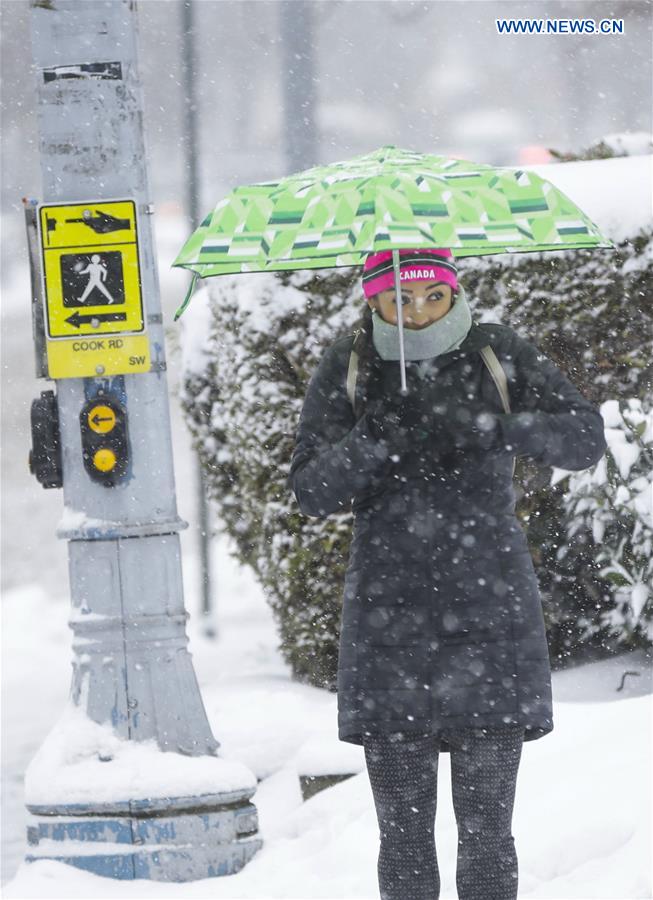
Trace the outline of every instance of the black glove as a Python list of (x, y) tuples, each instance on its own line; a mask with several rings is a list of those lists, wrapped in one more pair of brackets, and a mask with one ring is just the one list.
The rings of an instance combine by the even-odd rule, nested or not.
[(439, 405), (440, 409), (446, 408), (446, 412), (440, 412), (437, 405), (423, 399), (413, 390), (406, 395), (396, 392), (386, 397), (372, 400), (368, 407), (367, 414), (371, 433), (377, 440), (384, 439), (391, 445), (393, 452), (404, 453), (410, 451), (435, 457), (441, 457), (453, 451), (475, 449), (484, 451), (504, 447), (506, 442), (500, 424), (505, 415), (490, 412), (485, 405), (476, 401), (471, 403)]
[(501, 427), (502, 415), (491, 412), (482, 404), (475, 402), (454, 408), (447, 417), (440, 416), (439, 430), (446, 433), (453, 447), (462, 450), (473, 449), (486, 450), (497, 449), (505, 444)]
[(412, 389), (404, 396), (398, 391), (384, 397), (375, 398), (370, 402), (366, 411), (370, 431), (376, 440), (385, 440), (394, 452), (402, 453), (429, 438), (429, 416), (424, 407), (424, 403)]

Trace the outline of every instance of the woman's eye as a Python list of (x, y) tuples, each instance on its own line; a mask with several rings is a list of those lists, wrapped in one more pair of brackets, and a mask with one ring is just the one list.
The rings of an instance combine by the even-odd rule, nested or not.
[[(431, 294), (427, 297), (427, 301), (438, 301), (444, 298), (444, 294), (440, 292), (436, 292)], [(412, 297), (406, 295), (402, 295), (402, 306), (410, 304), (412, 301)], [(396, 297), (393, 297), (392, 302), (396, 304)]]

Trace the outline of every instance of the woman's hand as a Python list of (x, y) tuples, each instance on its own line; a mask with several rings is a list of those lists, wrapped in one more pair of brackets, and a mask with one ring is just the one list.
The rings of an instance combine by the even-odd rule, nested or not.
[(488, 410), (485, 406), (476, 401), (454, 409), (446, 416), (434, 412), (434, 424), (439, 432), (446, 434), (452, 446), (460, 450), (474, 449), (487, 450), (496, 449), (504, 445), (504, 441), (501, 426), (502, 414), (497, 414)]
[(429, 439), (430, 433), (429, 413), (424, 408), (424, 403), (413, 390), (405, 395), (397, 392), (385, 397), (374, 398), (368, 405), (366, 412), (371, 433), (378, 440), (384, 440), (396, 451), (402, 453)]
[(376, 440), (386, 440), (395, 452), (404, 453), (409, 451), (426, 452), (430, 455), (441, 456), (457, 450), (488, 450), (506, 446), (500, 422), (505, 416), (490, 411), (478, 401), (449, 405), (445, 413), (436, 407), (430, 407), (413, 392), (403, 395), (398, 392), (387, 397), (375, 399), (369, 404), (367, 412), (371, 431)]

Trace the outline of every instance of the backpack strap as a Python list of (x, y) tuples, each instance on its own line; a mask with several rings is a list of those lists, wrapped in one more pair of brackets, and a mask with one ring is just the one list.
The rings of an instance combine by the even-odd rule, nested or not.
[[(491, 345), (487, 345), (479, 351), (487, 368), (497, 387), (505, 413), (511, 413), (507, 379), (505, 372)], [(512, 474), (514, 475), (516, 464), (516, 455), (513, 459), (513, 465)]]
[(356, 387), (359, 368), (359, 355), (355, 348), (358, 340), (363, 330), (359, 328), (352, 333), (354, 338), (351, 349), (348, 368), (346, 386), (347, 394), (355, 416), (357, 418), (356, 395)]
[[(481, 347), (479, 351), (488, 370), (499, 392), (504, 412), (510, 413), (510, 396), (508, 393), (508, 380), (501, 364), (498, 359), (496, 354), (489, 344), (485, 347)], [(512, 462), (512, 474), (515, 475), (515, 467), (517, 464), (517, 457), (513, 455)]]
[(479, 351), (487, 368), (495, 383), (500, 396), (505, 413), (511, 413), (506, 374), (493, 349), (489, 344)]
[(357, 351), (351, 349), (347, 377), (346, 388), (347, 386), (347, 394), (355, 415), (356, 411), (355, 398), (356, 384), (358, 373), (358, 366), (359, 356)]

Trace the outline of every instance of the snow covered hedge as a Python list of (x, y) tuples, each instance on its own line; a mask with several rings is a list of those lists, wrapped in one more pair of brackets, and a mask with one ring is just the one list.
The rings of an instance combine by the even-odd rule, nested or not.
[[(617, 252), (567, 252), (465, 260), (462, 265), (467, 293), (476, 299), (475, 312), (477, 319), (505, 321), (542, 349), (598, 407), (607, 400), (651, 402), (653, 395), (653, 337), (651, 303), (653, 292), (653, 232), (649, 228), (618, 244)], [(615, 630), (616, 584), (599, 560), (599, 545), (593, 541), (591, 523), (570, 535), (567, 528), (569, 512), (559, 472), (553, 479), (551, 469), (539, 469), (519, 459), (514, 482), (519, 499), (518, 512), (528, 532), (529, 542), (541, 587), (552, 661), (563, 666), (565, 659), (583, 654), (599, 655), (622, 644), (649, 644), (644, 628)], [(572, 493), (579, 480), (572, 478), (569, 489)]]
[[(596, 551), (596, 562), (602, 565), (600, 573), (613, 585), (613, 604), (596, 619), (583, 619), (578, 623), (583, 629), (582, 638), (587, 639), (596, 634), (600, 627), (607, 627), (618, 643), (628, 646), (633, 645), (635, 636), (644, 636), (653, 641), (653, 398), (649, 395), (646, 404), (636, 398), (626, 401), (608, 400), (601, 405), (608, 450), (598, 464), (589, 470), (567, 474), (569, 480), (563, 500), (566, 512), (567, 534), (570, 545), (579, 533), (591, 532)], [(560, 548), (560, 558), (568, 552), (568, 545)], [(566, 474), (557, 469), (554, 479)]]
[[(281, 651), (298, 679), (334, 689), (342, 582), (349, 550), (351, 513), (342, 513), (321, 521), (301, 515), (285, 484), (298, 419), (308, 379), (327, 345), (354, 328), (363, 305), (359, 270), (343, 270), (230, 276), (213, 279), (196, 296), (182, 319), (184, 356), (181, 401), (206, 473), (210, 495), (225, 530), (234, 540), (241, 563), (251, 566), (261, 581), (278, 623)], [(652, 234), (642, 232), (610, 253), (568, 252), (461, 260), (460, 271), (476, 319), (507, 322), (550, 357), (594, 403), (647, 401), (651, 394), (653, 359), (650, 300), (653, 295)], [(517, 468), (518, 513), (525, 525), (543, 596), (552, 659), (574, 656), (592, 646), (600, 653), (625, 642), (649, 642), (651, 632), (636, 623), (632, 604), (640, 604), (638, 622), (650, 617), (650, 600), (618, 580), (641, 577), (630, 562), (630, 543), (637, 549), (651, 532), (642, 525), (635, 535), (636, 504), (642, 472), (635, 464), (623, 478), (627, 499), (614, 477), (620, 466), (607, 464), (603, 482), (600, 468), (570, 477), (566, 494), (559, 473), (533, 467), (521, 458)], [(602, 540), (596, 544), (595, 517), (581, 502), (591, 480), (598, 500), (604, 495)], [(629, 539), (623, 542), (624, 504), (633, 523)], [(648, 450), (641, 450), (642, 467), (646, 461)]]
[(180, 398), (205, 470), (210, 495), (226, 532), (233, 538), (240, 562), (250, 566), (260, 580), (278, 623), (281, 652), (298, 679), (335, 689), (341, 587), (349, 551), (351, 516), (348, 512), (324, 521), (303, 517), (285, 486), (299, 416), (308, 380), (325, 347), (337, 337), (350, 332), (359, 315), (358, 271), (339, 270), (327, 273), (253, 274), (216, 279), (195, 296), (183, 319), (184, 376)]

